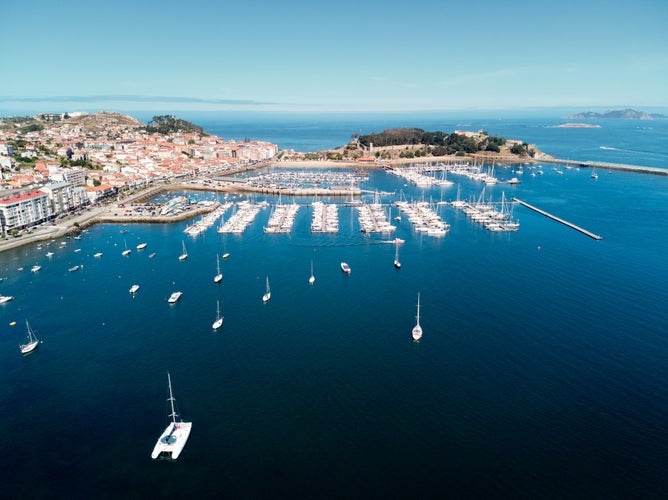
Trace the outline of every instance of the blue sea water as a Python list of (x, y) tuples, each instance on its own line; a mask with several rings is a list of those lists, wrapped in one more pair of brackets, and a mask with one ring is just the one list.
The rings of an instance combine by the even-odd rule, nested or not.
[[(599, 242), (517, 205), (513, 212), (522, 224), (518, 233), (488, 233), (447, 205), (437, 210), (453, 228), (443, 239), (414, 233), (405, 217), (399, 224), (401, 270), (393, 268), (394, 246), (361, 234), (354, 209), (341, 206), (339, 235), (310, 234), (310, 207), (301, 208), (291, 235), (263, 234), (271, 209), (264, 209), (244, 235), (218, 235), (213, 228), (196, 239), (184, 237), (185, 222), (168, 225), (96, 225), (79, 239), (24, 247), (0, 254), (0, 293), (16, 297), (0, 307), (0, 453), (7, 458), (0, 474), (4, 497), (234, 497), (665, 497), (668, 492), (668, 286), (668, 177), (615, 171), (592, 180), (587, 169), (564, 170), (561, 176), (545, 163), (543, 175), (523, 175), (522, 184), (487, 187), (487, 197), (515, 196), (603, 236)], [(460, 121), (454, 125), (527, 140), (560, 157), (666, 166), (666, 123), (615, 122), (600, 129), (549, 129), (557, 120)], [(311, 150), (346, 142), (351, 133), (345, 121), (293, 122), (291, 128), (269, 121), (240, 126), (239, 137), (271, 140), (283, 147)], [(151, 461), (150, 453), (165, 424), (168, 369), (182, 416), (193, 422), (192, 434), (180, 459), (174, 464)], [(401, 192), (409, 199), (453, 200), (457, 187), (419, 189), (381, 171), (372, 171), (362, 189), (384, 191), (383, 201), (390, 204)], [(21, 357), (17, 345), (24, 340), (26, 318), (43, 342), (35, 353)], [(455, 177), (463, 198), (478, 197), (482, 186)], [(411, 337), (420, 291), (423, 340), (416, 344)], [(231, 138), (234, 124), (213, 119), (205, 128)], [(231, 253), (222, 263), (223, 282), (213, 284), (217, 254)], [(219, 299), (225, 323), (218, 333), (211, 330)], [(176, 289), (183, 291), (181, 302), (169, 307), (166, 298)], [(272, 300), (262, 304), (266, 275), (271, 279)], [(434, 123), (400, 123), (429, 129), (454, 128)], [(505, 180), (515, 174), (497, 165), (497, 174)], [(348, 277), (339, 270), (341, 260), (353, 267)], [(178, 262), (183, 239), (190, 257)], [(134, 282), (142, 286), (134, 298), (127, 291)], [(307, 284), (313, 259), (316, 282)], [(43, 266), (37, 274), (28, 270), (35, 262)], [(149, 244), (144, 252), (134, 249), (141, 241)], [(126, 242), (133, 252), (121, 257)]]

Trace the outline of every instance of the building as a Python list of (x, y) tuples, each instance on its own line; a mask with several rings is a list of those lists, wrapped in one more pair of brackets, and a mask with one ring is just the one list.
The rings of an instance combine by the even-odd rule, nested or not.
[(74, 187), (70, 184), (66, 182), (52, 182), (39, 189), (48, 194), (51, 202), (54, 215), (58, 215), (79, 209), (88, 204), (89, 200), (85, 189), (78, 187)]
[(44, 222), (51, 218), (54, 214), (48, 194), (41, 191), (29, 191), (31, 192), (16, 193), (1, 199), (0, 200), (0, 225), (3, 233), (16, 229), (20, 229)]
[(52, 172), (49, 167), (50, 173), (49, 178), (53, 181), (66, 182), (74, 186), (86, 185), (86, 171), (83, 169), (76, 168), (58, 169)]

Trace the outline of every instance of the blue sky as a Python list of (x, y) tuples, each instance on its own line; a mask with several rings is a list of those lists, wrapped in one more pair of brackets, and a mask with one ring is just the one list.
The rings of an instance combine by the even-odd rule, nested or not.
[(143, 109), (164, 102), (174, 110), (341, 111), (381, 111), (507, 109), (534, 107), (613, 108), (630, 106), (645, 109), (668, 106), (668, 4), (665, 0), (493, 1), (437, 1), (405, 2), (340, 0), (331, 2), (246, 0), (242, 2), (149, 0), (98, 2), (87, 0), (4, 0), (0, 24), (3, 76), (0, 80), (0, 110), (61, 108), (132, 109)]

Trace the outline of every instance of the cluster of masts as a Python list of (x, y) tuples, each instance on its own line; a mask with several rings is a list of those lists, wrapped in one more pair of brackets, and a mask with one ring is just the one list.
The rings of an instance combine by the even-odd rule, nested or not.
[(434, 185), (441, 186), (452, 186), (454, 183), (446, 178), (446, 169), (441, 170), (441, 177), (437, 178), (431, 169), (431, 175), (427, 175), (423, 172), (427, 172), (425, 165), (416, 165), (411, 167), (396, 168), (388, 169), (388, 172), (404, 178), (418, 187), (430, 187)]
[(309, 187), (326, 188), (330, 188), (336, 186), (350, 185), (368, 180), (367, 173), (338, 171), (328, 171), (282, 170), (250, 177), (247, 179), (247, 183), (253, 187), (266, 188), (305, 188)]
[(335, 204), (326, 204), (320, 201), (315, 201), (312, 203), (313, 211), (311, 226), (311, 231), (315, 233), (323, 232), (324, 233), (338, 233), (339, 229), (338, 222), (338, 206)]
[(183, 231), (190, 236), (196, 236), (201, 234), (214, 225), (217, 220), (223, 216), (228, 209), (233, 206), (231, 202), (226, 202), (218, 207), (210, 213), (205, 215), (201, 220), (197, 221), (189, 226)]
[(430, 236), (444, 236), (450, 229), (450, 225), (445, 222), (441, 218), (431, 207), (428, 202), (414, 202), (410, 203), (406, 201), (399, 201), (395, 203), (399, 208), (408, 218), (417, 232), (424, 233)]
[(237, 206), (238, 210), (230, 219), (223, 223), (218, 227), (217, 232), (221, 234), (229, 233), (242, 234), (248, 226), (254, 221), (260, 210), (260, 207), (245, 200), (246, 201), (239, 202)]
[(284, 205), (280, 204), (275, 206), (274, 210), (269, 219), (268, 225), (264, 227), (264, 233), (290, 233), (298, 211), (301, 206), (295, 203)]
[(390, 233), (396, 230), (396, 226), (392, 225), (388, 220), (387, 216), (383, 207), (380, 203), (376, 203), (372, 204), (363, 204), (356, 207), (357, 208), (361, 231), (365, 233)]
[(498, 209), (491, 201), (487, 202), (484, 201), (484, 188), (477, 202), (473, 203), (462, 202), (458, 201), (456, 206), (454, 201), (453, 206), (460, 209), (473, 221), (483, 225), (487, 230), (496, 232), (509, 231), (519, 231), (519, 222), (512, 219), (512, 208), (508, 208), (508, 204), (505, 200), (505, 194), (502, 192), (502, 200)]

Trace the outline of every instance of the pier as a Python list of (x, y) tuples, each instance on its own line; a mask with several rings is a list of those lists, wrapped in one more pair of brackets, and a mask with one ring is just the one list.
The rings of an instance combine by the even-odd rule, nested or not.
[(596, 240), (602, 240), (602, 237), (580, 227), (576, 225), (562, 219), (542, 210), (523, 201), (513, 197), (513, 201), (514, 201), (534, 211), (554, 220), (574, 229)]

